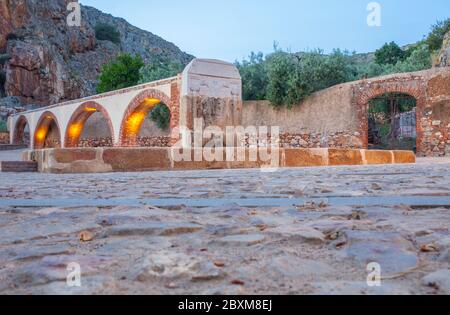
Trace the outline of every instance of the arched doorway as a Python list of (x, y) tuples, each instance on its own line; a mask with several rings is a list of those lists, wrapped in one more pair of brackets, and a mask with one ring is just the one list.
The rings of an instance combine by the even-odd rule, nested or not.
[(65, 138), (65, 148), (84, 147), (112, 147), (114, 144), (114, 133), (112, 123), (109, 115), (105, 108), (96, 102), (88, 102), (81, 105), (76, 109), (68, 123)]
[(20, 145), (30, 145), (30, 127), (28, 122), (25, 116), (20, 116), (16, 123), (14, 130), (13, 137), (13, 144)]
[(417, 101), (415, 97), (405, 93), (400, 93), (392, 92), (379, 95), (370, 99), (368, 103), (368, 149), (395, 150), (408, 150), (417, 151)]
[(37, 125), (34, 135), (34, 149), (57, 148), (61, 148), (61, 134), (59, 124), (54, 114), (48, 111), (42, 114)]
[(171, 145), (171, 130), (174, 126), (175, 119), (174, 115), (176, 111), (173, 107), (171, 101), (167, 95), (159, 91), (150, 89), (143, 92), (136, 96), (129, 105), (126, 111), (122, 121), (120, 133), (120, 141), (119, 145), (127, 147), (131, 146), (152, 147), (167, 147)]

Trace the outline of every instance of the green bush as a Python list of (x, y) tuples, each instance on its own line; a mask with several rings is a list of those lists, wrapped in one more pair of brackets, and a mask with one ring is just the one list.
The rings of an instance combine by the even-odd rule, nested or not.
[(431, 59), (431, 55), (427, 45), (423, 45), (418, 47), (411, 52), (410, 56), (403, 61), (397, 63), (392, 70), (393, 73), (413, 72), (428, 69), (432, 67)]
[(268, 81), (266, 98), (276, 107), (283, 106), (290, 107), (297, 104), (302, 100), (315, 92), (337, 84), (353, 80), (356, 76), (356, 70), (347, 52), (343, 52), (336, 50), (330, 55), (324, 55), (321, 50), (299, 54), (291, 54), (279, 51), (267, 57), (267, 71)]
[(264, 100), (266, 97), (266, 93), (268, 82), (267, 70), (265, 64), (264, 60), (264, 56), (262, 52), (256, 53), (252, 52), (248, 61), (243, 59), (242, 63), (237, 62), (235, 63), (240, 73), (242, 78), (243, 88), (243, 100)]
[(439, 48), (442, 43), (445, 33), (449, 31), (449, 19), (434, 26), (432, 31), (426, 40), (421, 41), (404, 50), (394, 42), (387, 43), (375, 52), (375, 61), (343, 51), (337, 50), (328, 55), (319, 50), (305, 53), (298, 53), (294, 54), (282, 51), (275, 46), (275, 52), (264, 57), (262, 53), (251, 53), (249, 59), (235, 63), (241, 74), (243, 86), (243, 99), (248, 100), (255, 100), (268, 99), (274, 107), (286, 106), (290, 107), (298, 103), (304, 98), (317, 91), (340, 83), (390, 74), (419, 71), (431, 68), (432, 64), (431, 51), (436, 49), (439, 41)]
[(439, 21), (434, 25), (433, 25), (430, 33), (426, 39), (426, 42), (431, 52), (441, 49), (446, 32), (450, 32), (450, 18), (449, 18), (443, 21)]
[(369, 78), (384, 75), (399, 73), (411, 72), (425, 70), (431, 68), (431, 55), (428, 48), (427, 44), (421, 44), (409, 50), (407, 58), (394, 64), (379, 64), (375, 62), (371, 62), (367, 64), (360, 65), (356, 68), (358, 68), (358, 74), (359, 78)]
[(97, 92), (102, 93), (137, 85), (140, 77), (140, 70), (144, 65), (143, 59), (139, 56), (134, 57), (129, 54), (120, 54), (113, 61), (103, 66), (101, 74), (99, 78), (99, 83), (97, 87)]
[(95, 35), (98, 40), (105, 40), (110, 41), (116, 44), (120, 44), (121, 40), (121, 36), (119, 31), (117, 30), (115, 26), (109, 24), (103, 23), (98, 23), (95, 28)]
[(154, 107), (150, 114), (150, 116), (151, 120), (155, 122), (160, 129), (165, 130), (169, 127), (170, 123), (170, 118), (171, 114), (169, 109), (165, 104), (161, 103)]
[(294, 73), (295, 68), (294, 59), (287, 53), (281, 52), (277, 52), (267, 57), (266, 63), (268, 80), (266, 96), (273, 106), (278, 107), (286, 105), (288, 96), (292, 91), (292, 78), (295, 74)]
[(382, 48), (378, 49), (375, 53), (375, 62), (380, 65), (394, 65), (400, 61), (402, 61), (405, 59), (406, 55), (405, 51), (404, 51), (394, 42), (390, 42), (392, 43), (388, 43), (384, 44)]
[(177, 75), (183, 71), (184, 65), (178, 61), (173, 60), (165, 56), (161, 55), (158, 55), (154, 57), (152, 61), (141, 68), (140, 73), (140, 78), (139, 83), (145, 83), (167, 78)]

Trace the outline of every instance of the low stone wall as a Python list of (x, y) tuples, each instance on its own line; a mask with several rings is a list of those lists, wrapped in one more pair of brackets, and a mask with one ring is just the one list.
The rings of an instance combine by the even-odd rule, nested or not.
[(10, 142), (10, 138), (9, 133), (0, 133), (0, 144), (9, 144)]
[(419, 156), (444, 156), (450, 154), (450, 67), (445, 67), (410, 73), (397, 74), (340, 84), (315, 93), (291, 108), (273, 108), (268, 101), (244, 101), (242, 111), (242, 125), (246, 127), (251, 126), (279, 126), (281, 135), (280, 140), (280, 146), (284, 147), (303, 148), (328, 147), (333, 148), (368, 148), (368, 104), (371, 99), (387, 93), (405, 93), (415, 98), (417, 102), (417, 152)]
[[(296, 134), (286, 133), (280, 134), (279, 141), (276, 143), (282, 148), (320, 148), (361, 149), (363, 148), (363, 143), (358, 132), (351, 133), (339, 132), (331, 134), (314, 133), (304, 134)], [(259, 140), (246, 135), (244, 146), (249, 147), (259, 144), (260, 148), (273, 144), (270, 133), (265, 140)]]
[(105, 138), (90, 138), (80, 139), (79, 143), (79, 147), (84, 148), (106, 147), (112, 147), (113, 145), (112, 139), (111, 137), (107, 137)]
[(158, 136), (154, 137), (138, 137), (138, 145), (141, 147), (170, 147), (171, 141), (171, 137), (169, 136)]
[[(177, 170), (222, 169), (260, 168), (265, 167), (304, 167), (350, 165), (362, 165), (404, 163), (415, 163), (415, 156), (413, 152), (407, 151), (379, 151), (357, 150), (327, 149), (272, 149), (274, 151), (245, 149), (245, 159), (241, 161), (226, 162), (226, 153), (222, 152), (222, 161), (209, 162), (204, 159), (198, 162), (194, 161), (194, 150), (187, 151), (168, 148), (86, 148), (84, 149), (49, 149), (30, 151), (26, 151), (23, 157), (24, 161), (37, 161), (39, 172), (52, 173), (90, 173), (123, 172), (158, 171)], [(177, 153), (186, 154), (191, 157), (191, 161), (180, 161), (174, 158)], [(270, 163), (267, 158), (267, 152), (275, 157)], [(237, 157), (237, 152), (235, 147), (234, 152)], [(256, 160), (252, 158), (254, 153)]]
[[(138, 137), (138, 147), (170, 147), (171, 138), (166, 136), (157, 136), (155, 137)], [(90, 138), (80, 139), (79, 144), (79, 148), (87, 148), (110, 147), (114, 147), (111, 136), (104, 138)]]

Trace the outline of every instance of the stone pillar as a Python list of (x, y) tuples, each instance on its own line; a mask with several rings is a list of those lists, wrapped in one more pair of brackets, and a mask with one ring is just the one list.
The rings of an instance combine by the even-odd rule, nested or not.
[[(216, 126), (222, 128), (224, 133), (227, 126), (238, 126), (242, 124), (242, 81), (238, 69), (232, 64), (217, 60), (205, 59), (194, 59), (186, 68), (182, 74), (181, 98), (180, 103), (180, 128), (186, 127), (192, 134), (194, 126), (194, 120), (200, 118), (204, 120), (203, 127)], [(189, 147), (190, 145), (184, 136), (183, 141), (183, 147)], [(185, 130), (185, 135), (189, 132)]]

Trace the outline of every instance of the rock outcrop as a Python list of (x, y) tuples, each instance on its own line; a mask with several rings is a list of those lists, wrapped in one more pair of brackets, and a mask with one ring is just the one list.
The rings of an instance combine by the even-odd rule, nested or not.
[[(121, 52), (126, 52), (141, 55), (145, 61), (151, 60), (155, 55), (164, 54), (183, 63), (190, 61), (193, 57), (183, 52), (174, 45), (151, 33), (139, 29), (131, 25), (124, 20), (104, 13), (94, 8), (85, 6), (81, 7), (82, 18), (80, 27), (70, 27), (67, 23), (67, 5), (69, 1), (65, 0), (2, 0), (0, 4), (0, 54), (9, 55), (9, 59), (4, 64), (0, 70), (4, 72), (6, 78), (3, 90), (6, 96), (16, 96), (25, 104), (35, 104), (43, 106), (94, 94), (98, 76), (103, 65)], [(95, 36), (95, 25), (100, 22), (107, 23), (115, 26), (121, 35), (121, 43), (117, 45), (111, 42), (97, 40)]]
[(450, 32), (447, 32), (444, 38), (443, 45), (440, 52), (438, 59), (438, 66), (443, 67), (445, 67), (450, 66)]

